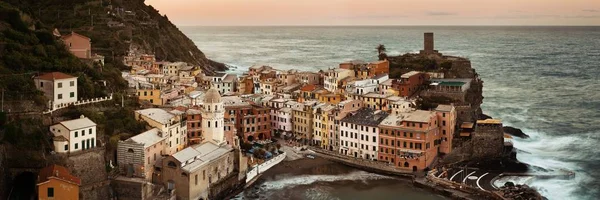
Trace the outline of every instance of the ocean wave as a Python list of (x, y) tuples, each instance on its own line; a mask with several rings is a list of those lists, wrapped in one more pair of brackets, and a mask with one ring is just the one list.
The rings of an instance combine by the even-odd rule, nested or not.
[[(557, 178), (549, 179), (539, 179), (535, 178), (529, 179), (525, 182), (530, 186), (537, 189), (540, 193), (549, 199), (584, 199), (580, 193), (580, 189), (583, 185), (590, 184), (594, 182), (593, 174), (590, 174), (578, 164), (578, 161), (587, 160), (598, 160), (598, 156), (594, 151), (598, 140), (597, 133), (591, 133), (577, 134), (566, 136), (552, 136), (529, 129), (522, 129), (531, 137), (527, 139), (514, 138), (514, 144), (515, 148), (528, 153), (517, 153), (517, 159), (527, 164), (545, 169), (550, 171), (541, 171), (536, 168), (532, 168), (532, 172), (539, 173), (560, 173), (564, 170), (575, 172), (575, 178), (566, 180)], [(510, 177), (506, 179), (518, 183), (523, 182), (520, 178)], [(500, 182), (495, 185), (504, 183)]]
[(395, 179), (395, 178), (387, 176), (370, 173), (362, 171), (357, 171), (346, 174), (332, 175), (312, 175), (296, 176), (284, 179), (264, 182), (260, 187), (265, 190), (277, 190), (286, 188), (291, 187), (303, 185), (309, 185), (318, 182), (327, 182), (350, 181), (367, 181), (372, 180), (391, 179)]

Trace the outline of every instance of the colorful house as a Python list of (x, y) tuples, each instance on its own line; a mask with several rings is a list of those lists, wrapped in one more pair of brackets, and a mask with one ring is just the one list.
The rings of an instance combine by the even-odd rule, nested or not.
[(74, 55), (79, 58), (88, 59), (90, 59), (92, 55), (91, 52), (91, 39), (85, 36), (78, 34), (74, 32), (71, 32), (70, 34), (62, 36), (62, 39), (69, 51)]
[(57, 165), (51, 165), (42, 169), (39, 173), (37, 183), (37, 191), (39, 200), (51, 200), (55, 199), (66, 200), (79, 200), (79, 187), (81, 184), (81, 180), (78, 178), (70, 174), (67, 168)]

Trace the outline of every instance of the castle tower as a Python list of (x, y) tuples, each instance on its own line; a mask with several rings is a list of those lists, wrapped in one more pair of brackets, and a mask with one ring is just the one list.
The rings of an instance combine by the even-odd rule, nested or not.
[(426, 32), (425, 34), (424, 32), (424, 49), (419, 52), (422, 54), (427, 55), (434, 54), (438, 54), (438, 51), (434, 49), (434, 33), (430, 32)]
[(207, 91), (204, 97), (204, 101), (202, 107), (202, 133), (205, 137), (205, 141), (213, 142), (220, 145), (225, 142), (224, 127), (224, 115), (225, 111), (221, 97), (219, 93), (216, 89), (212, 88)]

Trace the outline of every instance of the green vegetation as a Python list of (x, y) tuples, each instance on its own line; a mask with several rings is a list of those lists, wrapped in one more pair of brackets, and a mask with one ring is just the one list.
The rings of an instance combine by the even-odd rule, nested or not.
[[(43, 26), (39, 23), (35, 23), (29, 15), (23, 13), (17, 9), (6, 3), (0, 1), (0, 88), (6, 89), (5, 96), (6, 100), (25, 99), (32, 99), (39, 103), (46, 102), (41, 100), (41, 93), (34, 87), (32, 77), (40, 73), (58, 71), (78, 76), (79, 93), (79, 97), (84, 98), (90, 98), (104, 96), (108, 93), (107, 89), (95, 83), (97, 81), (116, 74), (120, 74), (118, 70), (113, 70), (109, 67), (102, 70), (96, 67), (87, 65), (72, 55), (66, 49), (63, 43), (52, 35), (49, 28)], [(119, 80), (111, 77), (109, 80), (121, 89), (124, 85), (123, 79)]]
[(386, 48), (383, 44), (379, 44), (376, 48), (377, 52), (378, 52), (378, 56), (379, 60), (384, 60), (388, 58), (386, 57), (388, 57), (386, 53), (387, 49)]

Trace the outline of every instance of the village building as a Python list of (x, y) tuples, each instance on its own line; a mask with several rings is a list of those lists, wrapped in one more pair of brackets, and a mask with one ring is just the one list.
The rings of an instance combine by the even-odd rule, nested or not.
[(292, 107), (292, 113), (293, 121), (292, 119), (293, 126), (292, 130), (296, 138), (304, 140), (306, 142), (312, 141), (313, 133), (313, 107), (318, 103), (315, 101), (303, 101), (305, 102), (299, 103)]
[(400, 79), (392, 82), (392, 87), (398, 90), (399, 92), (399, 96), (405, 97), (409, 97), (413, 95), (417, 92), (418, 92), (420, 88), (429, 78), (427, 74), (417, 71), (412, 71), (401, 75)]
[(384, 162), (392, 164), (400, 169), (416, 171), (425, 169), (430, 166), (437, 156), (438, 152), (440, 133), (439, 123), (437, 115), (434, 111), (415, 110), (407, 113), (394, 113), (390, 115), (379, 124), (380, 131), (379, 134), (379, 156), (378, 160)]
[(79, 188), (81, 184), (81, 179), (71, 174), (68, 169), (62, 166), (58, 165), (51, 165), (44, 168), (42, 168), (38, 174), (36, 187), (37, 191), (37, 200), (51, 200), (55, 199), (68, 200), (79, 200)]
[(63, 121), (57, 124), (50, 126), (49, 129), (53, 135), (54, 151), (58, 153), (71, 153), (93, 148), (97, 147), (96, 138), (97, 140), (96, 131), (96, 124), (88, 118), (82, 115), (80, 118), (71, 120)]
[(325, 103), (321, 103), (313, 107), (313, 135), (312, 144), (326, 149), (329, 145), (330, 139), (328, 138), (332, 137), (332, 132), (330, 132), (330, 129), (333, 129), (333, 124), (335, 124), (331, 121), (333, 114), (333, 112), (336, 107), (333, 105)]
[(333, 119), (329, 119), (328, 123), (329, 127), (333, 121), (333, 127), (330, 127), (330, 134), (328, 144), (329, 144), (327, 148), (331, 151), (339, 152), (340, 146), (340, 134), (341, 120), (351, 113), (365, 107), (364, 102), (357, 100), (346, 100), (337, 104), (337, 108), (333, 111)]
[(156, 89), (152, 87), (148, 89), (137, 89), (136, 91), (138, 98), (140, 102), (145, 101), (147, 101), (154, 105), (159, 106), (163, 105), (162, 92), (160, 89)]
[(235, 166), (235, 156), (233, 147), (225, 145), (219, 145), (212, 142), (206, 142), (206, 143), (194, 145), (186, 148), (174, 154), (163, 159), (159, 165), (157, 174), (166, 189), (168, 193), (174, 192), (177, 199), (209, 199), (210, 189), (215, 184), (234, 174)]
[(441, 135), (440, 136), (440, 145), (439, 149), (440, 153), (449, 154), (452, 150), (452, 141), (453, 141), (457, 123), (456, 122), (457, 115), (454, 105), (438, 105), (435, 110), (438, 117), (438, 122), (440, 122)]
[(129, 176), (139, 177), (151, 182), (155, 163), (166, 153), (164, 153), (166, 146), (165, 138), (158, 128), (154, 128), (134, 136), (124, 141), (119, 141), (117, 149), (117, 162), (122, 172)]
[(91, 39), (78, 33), (72, 32), (71, 33), (67, 35), (63, 35), (61, 39), (65, 44), (65, 45), (72, 54), (79, 58), (86, 59), (90, 59), (92, 55), (91, 50)]
[(343, 89), (340, 87), (338, 87), (341, 80), (348, 77), (354, 77), (354, 73), (352, 70), (346, 69), (337, 68), (335, 69), (331, 69), (326, 72), (326, 75), (324, 81), (324, 88), (331, 92), (338, 92), (338, 89)]
[(378, 110), (367, 108), (362, 108), (350, 114), (341, 120), (340, 133), (340, 152), (341, 154), (369, 160), (376, 160), (378, 156), (379, 127), (379, 123), (388, 117), (388, 113)]
[(320, 75), (319, 73), (309, 72), (298, 72), (297, 74), (296, 72), (297, 81), (302, 84), (308, 84), (319, 85), (320, 83)]
[(171, 155), (187, 146), (187, 125), (186, 120), (185, 113), (177, 110), (169, 111), (163, 109), (157, 108), (147, 108), (149, 109), (139, 110), (135, 111), (135, 120), (142, 120), (148, 123), (149, 126), (159, 129), (162, 134), (162, 137), (165, 138), (165, 149), (164, 153), (167, 155)]
[(187, 131), (189, 144), (198, 144), (202, 141), (204, 140), (202, 132), (202, 114), (201, 110), (194, 108), (190, 108), (185, 111), (186, 113)]
[(77, 90), (78, 92), (77, 77), (73, 76), (59, 72), (53, 72), (35, 76), (34, 80), (36, 88), (44, 93), (44, 96), (50, 100), (52, 104), (64, 104), (73, 103), (77, 101), (78, 95)]
[(271, 126), (274, 130), (284, 134), (293, 132), (292, 131), (292, 119), (293, 121), (292, 114), (292, 109), (288, 107), (284, 107), (277, 109), (271, 109), (272, 126)]

